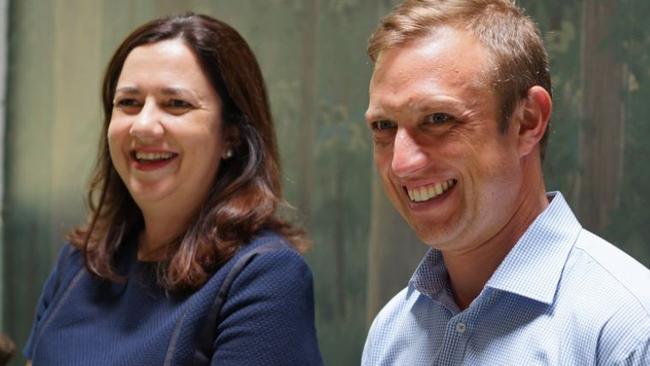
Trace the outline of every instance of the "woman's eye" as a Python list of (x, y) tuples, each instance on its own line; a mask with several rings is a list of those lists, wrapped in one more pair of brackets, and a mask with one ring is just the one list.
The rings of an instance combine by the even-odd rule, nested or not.
[(118, 106), (134, 106), (138, 104), (137, 100), (125, 98), (126, 99), (121, 99), (115, 102), (114, 104), (115, 104)]
[(187, 109), (192, 107), (193, 106), (189, 103), (185, 101), (177, 99), (172, 99), (168, 101), (168, 106), (172, 108), (179, 109)]
[(114, 102), (114, 107), (121, 109), (127, 112), (132, 112), (137, 110), (141, 107), (141, 103), (136, 99), (130, 98), (123, 98), (125, 99), (120, 99)]
[(395, 127), (395, 123), (391, 121), (387, 120), (381, 120), (373, 122), (372, 121), (371, 126), (372, 130), (381, 131), (394, 128)]
[(426, 118), (426, 123), (437, 124), (444, 124), (454, 119), (451, 115), (444, 113), (434, 113), (430, 115), (429, 114)]

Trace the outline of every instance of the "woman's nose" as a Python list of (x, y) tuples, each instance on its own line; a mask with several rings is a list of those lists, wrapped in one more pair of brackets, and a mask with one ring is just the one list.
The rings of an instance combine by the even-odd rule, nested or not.
[(129, 131), (132, 136), (143, 141), (159, 139), (164, 133), (164, 129), (162, 123), (162, 119), (165, 115), (156, 104), (154, 101), (146, 101), (139, 113), (133, 116), (134, 118), (131, 127)]

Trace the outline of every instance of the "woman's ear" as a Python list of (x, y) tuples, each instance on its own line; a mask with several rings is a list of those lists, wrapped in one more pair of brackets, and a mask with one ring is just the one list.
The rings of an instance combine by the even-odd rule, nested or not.
[(224, 147), (222, 155), (222, 159), (226, 160), (230, 158), (236, 154), (237, 149), (240, 144), (240, 135), (239, 128), (235, 125), (231, 124), (227, 124), (224, 129)]
[(518, 144), (520, 156), (525, 156), (536, 150), (536, 148), (546, 132), (552, 111), (552, 101), (548, 92), (542, 86), (533, 86), (528, 90), (527, 95), (519, 106), (522, 109), (520, 113), (518, 134), (519, 144)]

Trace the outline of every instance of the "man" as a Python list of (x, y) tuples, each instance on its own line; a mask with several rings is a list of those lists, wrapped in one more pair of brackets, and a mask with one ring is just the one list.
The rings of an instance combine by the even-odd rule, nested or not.
[(650, 365), (650, 271), (609, 243), (582, 228), (560, 193), (546, 193), (541, 166), (552, 107), (548, 60), (537, 27), (509, 0), (407, 0), (384, 19), (369, 41), (368, 52), (375, 64), (366, 118), (373, 135), (375, 161), (389, 199), (423, 242), (431, 247), (405, 288), (384, 307), (371, 326), (362, 359), (362, 365)]

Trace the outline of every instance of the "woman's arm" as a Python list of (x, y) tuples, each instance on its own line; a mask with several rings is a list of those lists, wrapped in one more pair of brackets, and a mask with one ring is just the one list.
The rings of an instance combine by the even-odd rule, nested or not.
[[(37, 329), (46, 316), (57, 291), (61, 287), (65, 288), (69, 279), (77, 270), (81, 268), (79, 253), (74, 250), (69, 244), (65, 244), (60, 252), (58, 260), (54, 268), (50, 274), (44, 285), (36, 308), (36, 312), (29, 337), (23, 349), (23, 354), (28, 360), (29, 364), (34, 357), (32, 353), (34, 345), (37, 340)], [(74, 252), (76, 262), (72, 264), (73, 256)]]
[(211, 365), (298, 365), (302, 366), (322, 365), (314, 323), (313, 281), (311, 272), (300, 255), (287, 247), (279, 250), (258, 255), (243, 269), (233, 283), (222, 309)]

